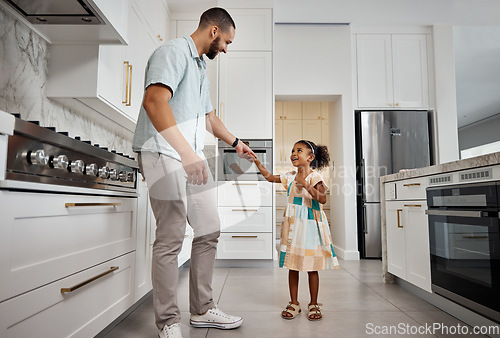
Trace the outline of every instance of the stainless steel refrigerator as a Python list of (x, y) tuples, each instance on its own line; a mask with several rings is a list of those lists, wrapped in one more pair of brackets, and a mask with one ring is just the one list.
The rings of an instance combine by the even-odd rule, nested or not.
[(362, 258), (380, 258), (382, 254), (381, 239), (380, 202), (380, 176), (396, 173), (401, 169), (410, 169), (423, 167), (431, 165), (430, 128), (430, 112), (426, 111), (355, 111), (356, 139), (357, 183), (358, 246)]

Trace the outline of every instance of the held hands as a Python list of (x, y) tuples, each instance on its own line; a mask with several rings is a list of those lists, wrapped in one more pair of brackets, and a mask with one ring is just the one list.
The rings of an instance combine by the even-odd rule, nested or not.
[(201, 184), (205, 185), (208, 180), (208, 174), (206, 166), (203, 160), (194, 152), (191, 152), (181, 157), (182, 165), (187, 174), (187, 181), (192, 184), (201, 185)]
[(255, 154), (249, 146), (244, 143), (240, 141), (239, 142), (236, 146), (235, 149), (240, 158), (244, 158), (251, 162), (252, 162), (255, 157), (256, 160), (256, 156)]

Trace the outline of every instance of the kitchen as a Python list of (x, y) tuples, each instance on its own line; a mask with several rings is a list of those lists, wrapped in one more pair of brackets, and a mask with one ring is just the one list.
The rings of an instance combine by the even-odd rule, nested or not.
[[(250, 57), (242, 53), (253, 53), (255, 75), (250, 79), (255, 90), (263, 90), (256, 97), (262, 98), (256, 109), (263, 114), (258, 120), (269, 121), (265, 128), (260, 128), (256, 134), (245, 135), (245, 130), (234, 130), (243, 138), (273, 138), (273, 101), (327, 102), (329, 107), (330, 147), (337, 175), (331, 176), (331, 186), (346, 190), (355, 186), (355, 151), (353, 110), (360, 108), (356, 80), (355, 37), (366, 34), (417, 34), (426, 36), (428, 55), (435, 55), (429, 65), (433, 71), (428, 81), (429, 91), (428, 103), (418, 107), (436, 110), (437, 139), (435, 143), (439, 156), (435, 163), (445, 163), (459, 158), (459, 147), (457, 134), (455, 88), (453, 81), (455, 71), (453, 63), (452, 27), (457, 19), (448, 11), (435, 10), (430, 3), (417, 10), (426, 14), (423, 22), (408, 25), (414, 7), (400, 8), (389, 1), (380, 6), (391, 9), (377, 16), (368, 14), (376, 9), (367, 2), (363, 11), (353, 5), (331, 3), (323, 12), (295, 1), (285, 3), (275, 0), (273, 12), (274, 29), (267, 27), (272, 21), (264, 15), (263, 24), (257, 25), (261, 34), (273, 29), (258, 46), (237, 46), (238, 37), (234, 45), (234, 56)], [(54, 46), (47, 43), (12, 14), (7, 7), (2, 7), (1, 20), (5, 32), (2, 36), (2, 93), (0, 109), (10, 113), (19, 112), (23, 120), (38, 120), (42, 126), (55, 127), (57, 131), (67, 131), (71, 137), (79, 136), (116, 152), (133, 156), (130, 144), (134, 110), (121, 102), (128, 98), (102, 92), (89, 99), (87, 95), (88, 84), (87, 78), (103, 69), (97, 68), (71, 75), (67, 69), (78, 70), (74, 65), (88, 57), (94, 58), (105, 50), (108, 55), (120, 52), (110, 45), (100, 47), (87, 41), (66, 45), (63, 41), (55, 48), (73, 50), (74, 59), (65, 58), (62, 51), (59, 63), (50, 65), (58, 55), (49, 53)], [(162, 6), (143, 9), (133, 0), (131, 5), (141, 25), (147, 16), (165, 14), (169, 17), (165, 28), (149, 20), (145, 30), (152, 47), (165, 40), (190, 31), (204, 7), (182, 7), (182, 1), (151, 2)], [(226, 103), (218, 106), (230, 126), (251, 125), (251, 121), (239, 122), (238, 117), (228, 115), (232, 105), (246, 112), (252, 107), (241, 107), (241, 93), (230, 88), (239, 82), (232, 78), (221, 78), (218, 86), (213, 86), (212, 102)], [(337, 254), (346, 261), (359, 259), (356, 227), (336, 226), (331, 229)], [(330, 195), (331, 224), (356, 224), (356, 200), (341, 194)], [(483, 25), (496, 23), (495, 4), (471, 5), (458, 9), (449, 3), (464, 24)], [(270, 249), (277, 230), (270, 226), (266, 230), (254, 232), (242, 231), (242, 235), (258, 236), (265, 249), (264, 256), (267, 263), (276, 253)], [(262, 264), (262, 261), (224, 260), (225, 266)], [(120, 87), (127, 87), (123, 68), (131, 69), (121, 63), (116, 78)], [(140, 79), (141, 70), (131, 61), (133, 79)], [(132, 88), (131, 106), (138, 107), (137, 88)], [(226, 65), (222, 64), (209, 70), (215, 79)], [(117, 24), (114, 39), (123, 40), (125, 35)], [(215, 155), (215, 139), (207, 142), (207, 151)], [(253, 7), (272, 8), (267, 2), (253, 2)], [(147, 55), (129, 55), (140, 64)], [(72, 76), (82, 79), (78, 84), (67, 86)], [(233, 8), (234, 2), (220, 2), (221, 7)], [(268, 208), (272, 204), (262, 205), (260, 199), (251, 207), (260, 206)], [(54, 38), (59, 39), (65, 35), (56, 30)], [(269, 55), (272, 55), (273, 67), (268, 70)], [(319, 43), (321, 52), (310, 53)], [(250, 4), (242, 2), (239, 9), (248, 8)], [(242, 18), (240, 38), (245, 36)], [(222, 200), (221, 208), (233, 207)], [(120, 109), (110, 109), (106, 101)], [(141, 81), (134, 81), (128, 85), (136, 86)], [(151, 234), (145, 231), (140, 235), (146, 237)], [(147, 246), (143, 251), (144, 257), (148, 255)], [(308, 23), (310, 18), (316, 25), (297, 23)], [(318, 43), (311, 43), (311, 37), (317, 39)], [(147, 220), (147, 211), (141, 210), (144, 216)], [(230, 239), (233, 233), (228, 230), (227, 235)], [(107, 20), (121, 17), (116, 14)], [(53, 79), (59, 82), (58, 86), (54, 85)], [(231, 250), (239, 248), (227, 246)]]

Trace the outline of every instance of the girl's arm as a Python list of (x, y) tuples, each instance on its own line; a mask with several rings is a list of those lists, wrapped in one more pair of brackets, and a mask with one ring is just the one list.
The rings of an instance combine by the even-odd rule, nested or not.
[(252, 156), (253, 161), (259, 170), (260, 172), (268, 182), (277, 183), (281, 183), (281, 179), (279, 175), (272, 175), (262, 164), (258, 159), (256, 156)]
[(323, 204), (327, 203), (326, 202), (326, 188), (322, 181), (318, 182), (314, 187), (310, 183), (306, 182), (304, 178), (302, 178), (296, 177), (296, 187), (306, 189), (312, 197), (314, 199), (320, 203)]

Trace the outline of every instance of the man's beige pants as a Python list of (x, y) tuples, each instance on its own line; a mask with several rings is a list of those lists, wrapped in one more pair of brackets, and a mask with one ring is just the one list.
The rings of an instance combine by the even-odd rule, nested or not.
[(182, 166), (181, 162), (165, 155), (152, 152), (141, 152), (138, 157), (140, 169), (148, 184), (150, 200), (153, 212), (156, 219), (156, 237), (153, 247), (152, 269), (153, 303), (157, 327), (161, 330), (164, 325), (170, 325), (180, 322), (180, 312), (177, 299), (178, 275), (178, 255), (181, 250), (185, 233), (186, 219), (194, 231), (194, 237), (192, 245), (190, 265), (189, 291), (190, 313), (201, 314), (215, 306), (212, 296), (212, 278), (217, 244), (220, 231), (220, 224), (217, 208), (215, 184), (207, 164), (208, 180), (207, 185), (195, 185), (187, 182), (187, 176)]

